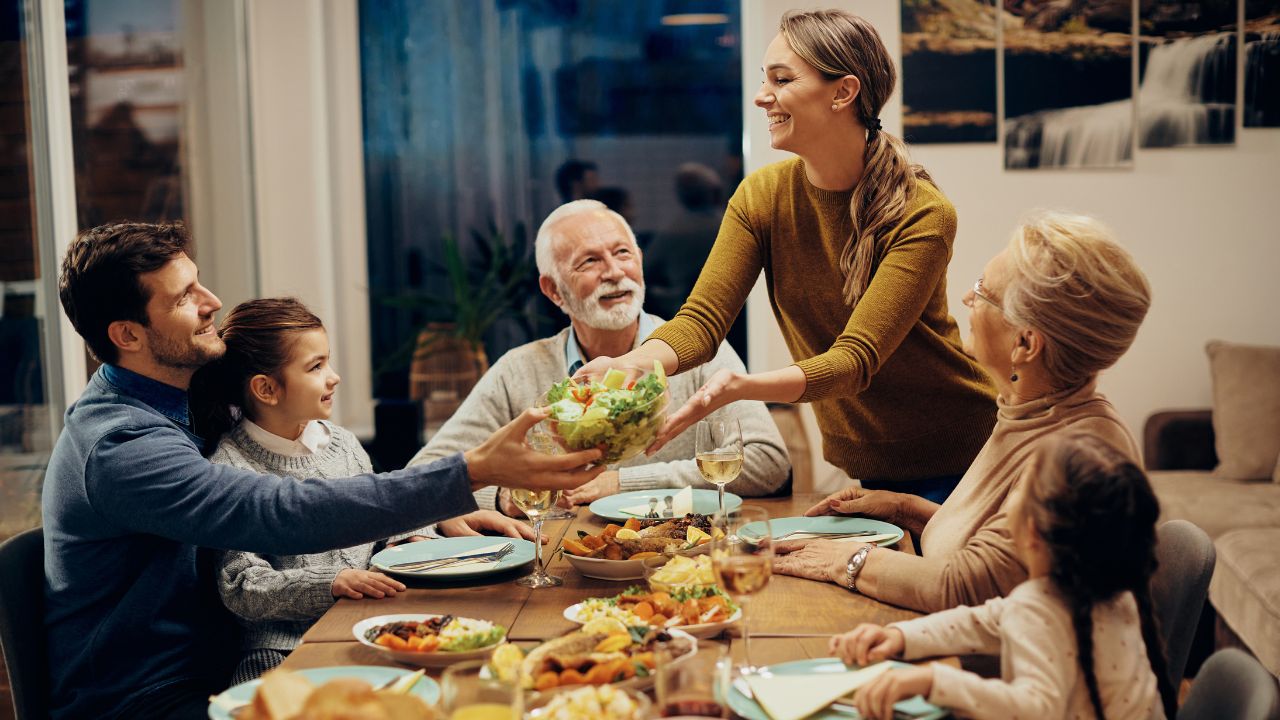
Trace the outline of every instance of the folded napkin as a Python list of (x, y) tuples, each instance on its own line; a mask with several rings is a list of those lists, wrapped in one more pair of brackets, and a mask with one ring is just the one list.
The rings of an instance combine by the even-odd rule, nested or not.
[[(672, 495), (673, 499), (672, 505), (673, 517), (679, 518), (693, 512), (693, 492), (691, 487), (685, 487)], [(650, 509), (647, 499), (644, 504), (620, 508), (617, 512), (643, 518), (648, 514)], [(666, 508), (664, 495), (657, 495), (658, 503), (655, 509), (661, 517)]]
[[(481, 561), (473, 560), (465, 560), (458, 563), (437, 569), (424, 571), (410, 571), (414, 574), (420, 575), (441, 576), (456, 574), (473, 573), (478, 568), (495, 565), (500, 561), (490, 560)], [(458, 552), (458, 555), (473, 555), (497, 552), (510, 541), (504, 541), (493, 545)]]
[(892, 662), (881, 662), (855, 671), (836, 673), (819, 673), (804, 675), (752, 675), (745, 678), (757, 702), (773, 720), (799, 720), (815, 713), (866, 684), (893, 666)]

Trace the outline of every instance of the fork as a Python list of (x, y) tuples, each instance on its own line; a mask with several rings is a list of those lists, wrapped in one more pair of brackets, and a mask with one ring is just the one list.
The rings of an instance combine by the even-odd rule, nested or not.
[(831, 539), (868, 536), (881, 534), (881, 531), (870, 530), (847, 532), (828, 532), (804, 530), (800, 529), (791, 531), (779, 536), (775, 536), (774, 540), (783, 540), (796, 535), (814, 535), (816, 540), (820, 538)]
[(514, 543), (507, 543), (499, 549), (493, 552), (466, 556), (447, 558), (441, 558), (417, 562), (403, 563), (392, 567), (397, 570), (408, 572), (418, 572), (454, 566), (466, 562), (485, 562), (502, 560), (514, 550)]

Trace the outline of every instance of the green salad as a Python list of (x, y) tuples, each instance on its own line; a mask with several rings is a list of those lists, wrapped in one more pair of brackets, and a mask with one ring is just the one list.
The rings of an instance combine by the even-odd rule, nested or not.
[(665, 417), (667, 380), (661, 364), (655, 362), (654, 371), (629, 384), (625, 384), (625, 374), (617, 370), (608, 371), (601, 382), (577, 383), (571, 377), (553, 385), (546, 395), (546, 402), (550, 407), (551, 426), (568, 448), (578, 450), (601, 447), (605, 453), (600, 462), (606, 464), (616, 463), (634, 456), (645, 449), (654, 439)]

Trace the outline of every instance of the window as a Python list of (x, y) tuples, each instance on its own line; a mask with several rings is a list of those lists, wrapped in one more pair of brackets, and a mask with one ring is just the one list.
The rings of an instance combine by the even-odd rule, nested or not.
[[(476, 279), (490, 264), (495, 229), (530, 268), (533, 238), (543, 218), (566, 199), (590, 195), (605, 202), (629, 220), (646, 255), (647, 311), (670, 318), (684, 300), (715, 238), (721, 211), (743, 173), (739, 3), (690, 0), (679, 2), (508, 0), (421, 3), (415, 0), (362, 0), (360, 8), (372, 351), (377, 397), (410, 395), (409, 364), (414, 341), (426, 321), (455, 321), (459, 315), (442, 261), (448, 238), (455, 238)], [(527, 276), (499, 319), (482, 334), (488, 358), (567, 326), (567, 318), (539, 293), (535, 273)], [(441, 299), (410, 306), (402, 300), (417, 292)], [(744, 330), (735, 345), (745, 358)]]

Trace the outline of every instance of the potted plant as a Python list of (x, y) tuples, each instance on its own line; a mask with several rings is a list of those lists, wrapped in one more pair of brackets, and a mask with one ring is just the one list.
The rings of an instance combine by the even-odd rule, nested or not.
[(488, 368), (483, 338), (494, 324), (503, 318), (524, 316), (525, 302), (532, 288), (535, 293), (538, 274), (524, 226), (519, 224), (510, 237), (491, 222), (487, 232), (472, 231), (471, 258), (467, 258), (456, 238), (447, 234), (442, 238), (441, 258), (430, 265), (448, 280), (448, 294), (441, 294), (425, 291), (413, 291), (385, 300), (388, 305), (420, 312), (428, 321), (413, 340), (409, 374), (409, 393), (411, 399), (425, 402), (429, 425), (433, 403), (445, 406), (438, 409), (451, 413)]

